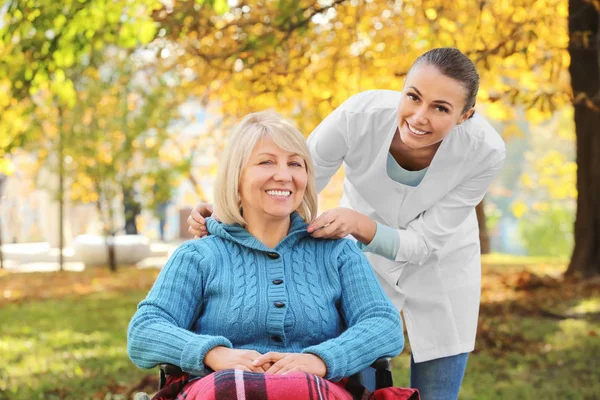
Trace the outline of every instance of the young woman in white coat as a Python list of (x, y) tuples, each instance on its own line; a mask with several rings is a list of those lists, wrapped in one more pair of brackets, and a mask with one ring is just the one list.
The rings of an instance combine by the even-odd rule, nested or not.
[[(314, 237), (339, 238), (352, 235), (367, 256), (392, 302), (403, 312), (411, 347), (411, 387), (419, 389), (423, 400), (457, 399), (469, 354), (474, 348), (480, 298), (481, 268), (479, 234), (475, 209), (504, 163), (505, 147), (500, 136), (474, 109), (479, 83), (479, 76), (472, 61), (455, 48), (438, 48), (427, 52), (418, 58), (410, 69), (401, 92), (382, 90), (367, 91), (351, 97), (327, 117), (309, 136), (308, 145), (315, 164), (317, 188), (320, 192), (343, 163), (345, 176), (341, 207), (324, 212), (307, 227)], [(203, 215), (210, 214), (208, 205), (198, 205), (188, 219), (191, 232), (199, 236), (207, 235)]]

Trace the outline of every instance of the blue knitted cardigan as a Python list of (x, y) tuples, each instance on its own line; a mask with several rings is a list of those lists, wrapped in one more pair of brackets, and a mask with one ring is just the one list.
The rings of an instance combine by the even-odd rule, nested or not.
[(288, 234), (273, 250), (267, 247), (239, 225), (227, 225), (208, 218), (207, 223), (211, 236), (186, 242), (176, 250), (160, 273), (148, 296), (140, 304), (128, 328), (128, 352), (132, 361), (141, 368), (151, 368), (161, 363), (171, 363), (194, 375), (202, 376), (208, 372), (203, 363), (206, 352), (217, 346), (255, 350), (263, 354), (270, 351), (316, 354), (327, 366), (326, 379), (337, 380), (360, 371), (382, 356), (395, 356), (403, 350), (404, 340), (399, 314), (383, 292), (366, 258), (351, 240), (314, 239), (306, 231), (307, 224), (294, 212)]

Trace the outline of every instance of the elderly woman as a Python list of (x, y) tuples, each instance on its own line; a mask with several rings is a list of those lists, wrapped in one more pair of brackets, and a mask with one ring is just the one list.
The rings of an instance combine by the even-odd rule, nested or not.
[(177, 249), (161, 272), (146, 299), (140, 303), (128, 329), (128, 353), (133, 362), (141, 368), (151, 368), (161, 363), (175, 364), (190, 375), (182, 391), (187, 399), (224, 398), (252, 398), (287, 399), (314, 398), (351, 399), (351, 395), (339, 381), (367, 367), (376, 359), (383, 356), (395, 356), (402, 350), (404, 342), (399, 314), (383, 292), (366, 258), (354, 243), (347, 239), (335, 240), (315, 239), (307, 231), (308, 223), (316, 216), (317, 204), (313, 164), (303, 135), (276, 113), (263, 112), (247, 115), (232, 135), (219, 168), (215, 189), (215, 204), (220, 220), (207, 219), (211, 236), (185, 243)]

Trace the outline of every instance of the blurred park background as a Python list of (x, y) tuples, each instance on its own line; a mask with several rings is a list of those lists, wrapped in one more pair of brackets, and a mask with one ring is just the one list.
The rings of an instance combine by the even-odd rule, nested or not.
[[(126, 358), (126, 324), (174, 247), (189, 238), (185, 221), (191, 208), (201, 200), (211, 201), (213, 180), (230, 127), (246, 113), (272, 107), (292, 119), (305, 135), (346, 98), (368, 88), (400, 90), (407, 70), (417, 56), (434, 47), (451, 46), (463, 50), (476, 64), (482, 80), (476, 108), (503, 135), (508, 148), (506, 165), (478, 210), (484, 256), (482, 298), (477, 347), (470, 359), (460, 399), (600, 399), (600, 108), (599, 0), (161, 0), (7, 0), (0, 8), (0, 399), (129, 399), (136, 390), (153, 391), (158, 371), (140, 371)], [(337, 206), (343, 176), (340, 172), (320, 197), (320, 211)], [(408, 386), (409, 346), (394, 362), (395, 384)]]

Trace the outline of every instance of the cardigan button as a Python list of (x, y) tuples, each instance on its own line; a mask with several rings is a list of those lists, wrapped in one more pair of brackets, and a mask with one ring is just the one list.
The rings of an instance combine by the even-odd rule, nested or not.
[(279, 336), (273, 335), (275, 336), (271, 336), (271, 339), (274, 341), (279, 343), (283, 342), (283, 339)]
[(271, 282), (275, 285), (279, 285), (283, 283), (283, 280), (281, 279), (276, 279)]
[(267, 255), (269, 258), (273, 259), (277, 259), (281, 256), (277, 253), (275, 252), (268, 252)]
[(274, 302), (274, 306), (278, 308), (282, 308), (285, 307), (285, 303), (281, 302)]

